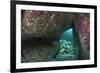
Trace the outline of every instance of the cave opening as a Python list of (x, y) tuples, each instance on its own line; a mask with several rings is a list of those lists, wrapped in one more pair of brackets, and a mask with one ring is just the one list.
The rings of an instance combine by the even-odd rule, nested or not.
[[(29, 62), (40, 62), (55, 61), (78, 60), (82, 60), (89, 59), (89, 57), (87, 57), (88, 53), (87, 50), (85, 50), (83, 49), (87, 46), (85, 45), (83, 45), (84, 43), (84, 33), (79, 31), (81, 31), (81, 28), (86, 28), (86, 29), (89, 28), (83, 24), (85, 22), (86, 25), (88, 24), (89, 25), (87, 16), (83, 13), (78, 13), (79, 14), (67, 12), (63, 12), (45, 11), (27, 10), (22, 10), (21, 26), (21, 61), (22, 63)], [(87, 33), (85, 37), (89, 37), (89, 35), (87, 35)], [(88, 32), (89, 31), (89, 30), (85, 32)], [(82, 14), (83, 14), (85, 15), (83, 16)], [(88, 44), (86, 45), (88, 46), (89, 46)], [(83, 55), (86, 54), (85, 56)], [(82, 48), (82, 44), (83, 46)], [(85, 53), (87, 52), (87, 54)]]

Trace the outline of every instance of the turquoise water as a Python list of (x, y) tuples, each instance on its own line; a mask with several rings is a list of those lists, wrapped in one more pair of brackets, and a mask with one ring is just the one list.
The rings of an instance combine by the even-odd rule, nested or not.
[(60, 37), (60, 49), (58, 55), (56, 57), (57, 60), (71, 60), (75, 59), (75, 52), (73, 46), (73, 29), (71, 28), (62, 33), (62, 35)]
[(63, 39), (69, 41), (73, 41), (73, 29), (71, 28), (67, 30), (63, 33), (62, 34), (60, 37), (60, 39)]
[(75, 60), (75, 55), (76, 51), (74, 47), (73, 46), (73, 29), (71, 28), (63, 32), (61, 36), (60, 35), (59, 44), (60, 42), (59, 49), (60, 49), (56, 56), (56, 60), (58, 61), (71, 60)]

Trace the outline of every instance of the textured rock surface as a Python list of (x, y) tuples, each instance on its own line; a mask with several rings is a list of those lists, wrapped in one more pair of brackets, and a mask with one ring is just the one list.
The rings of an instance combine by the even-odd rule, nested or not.
[(22, 62), (38, 62), (42, 61), (40, 62), (48, 61), (48, 57), (50, 56), (54, 56), (52, 55), (56, 56), (55, 55), (58, 51), (59, 49), (58, 48), (57, 41), (54, 39), (40, 38), (30, 38), (30, 39), (22, 41)]
[(24, 10), (22, 10), (22, 30), (21, 28), (22, 32), (22, 37), (26, 37), (24, 38), (28, 37), (27, 38), (32, 36), (33, 37), (42, 37), (49, 38), (53, 37), (51, 38), (59, 37), (59, 34), (60, 36), (62, 32), (69, 27), (70, 27), (71, 21), (72, 23), (71, 15), (70, 13), (58, 12), (41, 11)]
[[(30, 43), (30, 41), (28, 42), (27, 40), (27, 46), (24, 46), (23, 49), (24, 59), (22, 59), (22, 62), (41, 62), (48, 61), (48, 57), (54, 55), (52, 54), (56, 55), (55, 54), (58, 50), (56, 45), (52, 44), (38, 43), (39, 41), (38, 42), (34, 42), (34, 41)], [(29, 43), (29, 44), (28, 45), (28, 43)]]
[(82, 47), (81, 50), (81, 57), (84, 59), (89, 59), (90, 57), (90, 18), (89, 14), (78, 14), (78, 16), (77, 14), (75, 18), (76, 18), (78, 19), (74, 19), (77, 32), (80, 40), (81, 46)]

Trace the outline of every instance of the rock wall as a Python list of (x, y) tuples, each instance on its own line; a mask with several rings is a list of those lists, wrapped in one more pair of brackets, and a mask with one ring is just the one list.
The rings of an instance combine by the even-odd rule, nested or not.
[[(27, 10), (22, 10), (22, 24), (21, 22), (22, 26), (21, 24), (22, 29), (21, 27), (22, 33), (22, 37), (24, 38), (25, 36), (25, 38), (29, 37), (29, 35), (33, 37), (37, 37), (50, 38), (55, 38), (60, 36), (58, 35), (62, 35), (60, 34), (69, 27), (70, 27), (71, 21), (72, 23), (71, 15), (70, 13), (58, 12), (45, 11), (41, 11)], [(27, 35), (28, 33), (28, 37)]]
[(79, 14), (75, 15), (74, 21), (75, 23), (75, 27), (77, 31), (79, 38), (81, 46), (80, 52), (81, 54), (81, 59), (89, 59), (90, 57), (90, 15), (88, 13), (84, 14), (86, 13), (82, 14)]

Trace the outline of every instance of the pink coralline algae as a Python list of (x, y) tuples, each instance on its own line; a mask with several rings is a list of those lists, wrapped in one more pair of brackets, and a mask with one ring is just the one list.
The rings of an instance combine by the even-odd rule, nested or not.
[(84, 15), (80, 15), (78, 18), (78, 22), (76, 23), (76, 27), (77, 31), (79, 34), (80, 41), (82, 45), (83, 48), (89, 51), (90, 49), (90, 21), (88, 20), (90, 20), (88, 16)]

